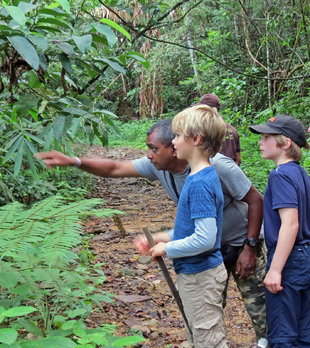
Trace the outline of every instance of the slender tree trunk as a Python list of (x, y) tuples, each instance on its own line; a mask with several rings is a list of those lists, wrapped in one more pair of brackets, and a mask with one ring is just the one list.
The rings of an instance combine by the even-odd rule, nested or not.
[(270, 15), (268, 10), (267, 14), (266, 19), (267, 17), (265, 30), (266, 34), (266, 57), (267, 69), (267, 73), (268, 81), (267, 79), (268, 89), (268, 104), (270, 108), (272, 105), (272, 93), (271, 91), (272, 87), (270, 77), (270, 58), (269, 39), (269, 23)]

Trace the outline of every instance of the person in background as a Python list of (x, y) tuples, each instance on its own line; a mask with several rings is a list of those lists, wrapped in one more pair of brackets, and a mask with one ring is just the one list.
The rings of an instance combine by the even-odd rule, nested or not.
[(300, 121), (288, 115), (280, 115), (270, 118), (266, 125), (253, 125), (248, 128), (254, 133), (263, 135), (259, 143), (263, 159), (272, 160), (277, 167), (270, 173), (264, 196), (264, 229), (266, 244), (268, 249), (267, 272), (264, 282), (266, 287), (266, 306), (268, 333), (268, 340), (271, 348), (310, 347), (310, 197), (310, 178), (305, 170), (298, 164), (302, 157), (301, 147), (310, 148), (307, 142), (305, 129)]
[(192, 348), (227, 348), (222, 303), (222, 295), (225, 285), (227, 274), (220, 249), (222, 231), (224, 199), (219, 178), (214, 167), (210, 164), (210, 157), (215, 155), (220, 148), (226, 131), (225, 123), (221, 116), (214, 108), (204, 105), (198, 105), (187, 108), (175, 116), (171, 125), (176, 137), (172, 140), (178, 159), (187, 160), (190, 166), (190, 172), (186, 179), (179, 198), (174, 228), (172, 232), (160, 232), (153, 235), (155, 246), (151, 249), (145, 236), (140, 236), (133, 241), (142, 254), (146, 255), (150, 253), (153, 258), (166, 255), (173, 259), (174, 268), (177, 275), (177, 283), (190, 331), (186, 333)]
[[(226, 131), (225, 138), (222, 145), (220, 152), (226, 156), (232, 158), (240, 167), (241, 161), (241, 157), (240, 138), (238, 133), (236, 129), (231, 125), (226, 122)], [(215, 94), (204, 94), (198, 103), (193, 105), (198, 105), (200, 104), (209, 106), (214, 107), (219, 111), (221, 106), (219, 97)]]

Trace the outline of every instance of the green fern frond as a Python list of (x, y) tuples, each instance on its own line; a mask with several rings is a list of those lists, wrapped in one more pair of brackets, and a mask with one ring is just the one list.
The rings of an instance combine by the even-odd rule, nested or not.
[(80, 219), (85, 216), (94, 215), (100, 217), (121, 214), (121, 212), (109, 209), (93, 209), (97, 206), (102, 205), (102, 200), (96, 199), (83, 200), (79, 202), (66, 203), (64, 199), (58, 196), (54, 196), (46, 199), (36, 204), (30, 209), (25, 209), (23, 205), (19, 203), (13, 203), (0, 208), (0, 258), (7, 256), (13, 257), (22, 252), (35, 245), (43, 248), (46, 258), (57, 259), (57, 255), (63, 257), (67, 252), (81, 242), (81, 227)]

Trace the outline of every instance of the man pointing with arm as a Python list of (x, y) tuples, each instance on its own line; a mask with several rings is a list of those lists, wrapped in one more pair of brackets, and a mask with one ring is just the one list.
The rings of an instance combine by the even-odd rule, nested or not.
[[(211, 164), (215, 167), (220, 179), (224, 195), (224, 213), (222, 243), (222, 251), (228, 273), (233, 275), (236, 281), (251, 319), (258, 339), (266, 336), (264, 289), (263, 281), (265, 266), (265, 261), (263, 245), (259, 237), (262, 220), (263, 202), (262, 197), (238, 166), (229, 158), (219, 153), (211, 159)], [(147, 157), (143, 157), (132, 161), (121, 161), (108, 159), (90, 158), (79, 158), (70, 157), (56, 151), (38, 153), (36, 157), (43, 160), (48, 168), (52, 168), (56, 166), (76, 166), (85, 171), (98, 176), (107, 177), (146, 177), (152, 180), (159, 180), (162, 184), (173, 201), (177, 203), (185, 180), (190, 170), (187, 161), (178, 159), (175, 152), (172, 142), (174, 135), (171, 128), (171, 120), (166, 119), (160, 121), (150, 128), (147, 134), (146, 143), (148, 147)]]

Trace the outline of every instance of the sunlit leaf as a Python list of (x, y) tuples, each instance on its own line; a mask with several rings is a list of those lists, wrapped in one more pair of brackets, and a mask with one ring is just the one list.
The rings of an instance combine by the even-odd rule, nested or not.
[(101, 24), (102, 23), (92, 23), (91, 26), (99, 33), (105, 35), (105, 36), (107, 39), (110, 46), (112, 46), (117, 42), (117, 38), (115, 34), (111, 28), (109, 26)]
[(43, 51), (45, 51), (48, 47), (48, 43), (45, 37), (37, 35), (31, 35), (27, 36), (28, 40), (32, 42), (31, 43), (38, 47)]
[(18, 307), (14, 307), (7, 310), (0, 315), (3, 316), (8, 317), (12, 317), (23, 316), (29, 314), (35, 311), (37, 311), (37, 309), (31, 306), (20, 306)]
[(126, 74), (126, 72), (124, 68), (119, 64), (118, 63), (108, 59), (103, 58), (105, 59), (101, 59), (101, 61), (102, 61), (109, 65), (112, 69), (122, 73), (122, 74)]
[(20, 1), (18, 4), (18, 6), (23, 12), (25, 14), (31, 11), (39, 6), (40, 5), (36, 5), (24, 2), (25, 1)]
[(18, 332), (15, 330), (11, 328), (1, 328), (0, 331), (0, 342), (10, 345), (14, 343), (15, 342), (18, 335)]
[(60, 20), (53, 18), (41, 18), (40, 21), (38, 21), (37, 25), (41, 25), (42, 24), (49, 23), (58, 26), (63, 27), (67, 29), (73, 30), (73, 29), (70, 24)]
[(128, 56), (136, 60), (142, 64), (143, 64), (143, 66), (147, 69), (148, 69), (150, 65), (149, 61), (147, 61), (147, 59), (141, 54), (140, 53), (131, 51), (132, 52), (128, 52), (127, 55)]
[(21, 8), (14, 6), (5, 6), (6, 9), (9, 15), (22, 27), (24, 27), (27, 20), (24, 13)]
[(70, 13), (70, 5), (69, 1), (65, 0), (57, 0), (56, 2), (60, 4), (64, 10), (68, 13)]
[(90, 49), (92, 41), (92, 35), (88, 34), (83, 36), (78, 36), (72, 35), (72, 37), (76, 45), (81, 52), (82, 53), (84, 53)]
[(116, 23), (113, 21), (107, 18), (104, 18), (99, 21), (102, 23), (104, 23), (112, 27), (121, 33), (130, 40), (131, 40), (131, 37), (129, 33), (124, 29)]
[(56, 42), (56, 44), (62, 51), (63, 52), (68, 55), (70, 56), (74, 55), (74, 51), (73, 47), (69, 43), (63, 42)]

